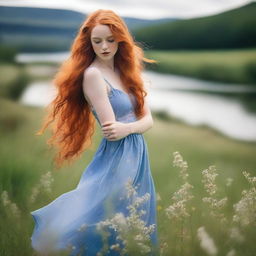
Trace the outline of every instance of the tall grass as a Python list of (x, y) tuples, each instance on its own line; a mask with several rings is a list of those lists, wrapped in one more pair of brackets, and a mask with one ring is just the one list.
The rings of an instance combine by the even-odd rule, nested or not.
[[(182, 182), (180, 188), (171, 195), (168, 207), (161, 205), (161, 195), (157, 192), (158, 198), (159, 223), (165, 227), (159, 234), (160, 246), (159, 255), (185, 255), (189, 254), (196, 255), (252, 255), (255, 251), (255, 244), (253, 238), (256, 234), (256, 217), (255, 213), (256, 207), (256, 177), (252, 177), (248, 172), (244, 171), (243, 175), (248, 184), (248, 189), (241, 191), (241, 197), (236, 203), (232, 205), (232, 211), (227, 213), (228, 202), (228, 198), (227, 194), (223, 199), (217, 191), (220, 189), (216, 184), (215, 180), (218, 175), (216, 168), (212, 166), (202, 171), (201, 181), (205, 189), (204, 193), (197, 199), (193, 193), (193, 187), (189, 182), (188, 164), (183, 159), (179, 152), (174, 152), (173, 166), (179, 167), (179, 176)], [(149, 199), (150, 195), (147, 193), (141, 197), (136, 197), (136, 189), (131, 185), (133, 181), (127, 182), (127, 198), (133, 198), (131, 205), (128, 208), (130, 212), (129, 216), (124, 216), (121, 212), (116, 214), (113, 218), (99, 222), (97, 226), (100, 231), (107, 227), (116, 231), (118, 235), (118, 242), (115, 244), (108, 244), (100, 250), (96, 256), (101, 256), (109, 250), (116, 250), (120, 252), (120, 255), (148, 255), (152, 250), (150, 243), (150, 235), (155, 229), (156, 225), (146, 226), (140, 218), (145, 212), (138, 211), (140, 205)], [(24, 203), (29, 206), (26, 212), (19, 209), (16, 203), (11, 200), (7, 191), (5, 189), (1, 194), (1, 211), (7, 222), (10, 226), (7, 232), (12, 238), (12, 242), (16, 240), (17, 251), (24, 250), (20, 255), (26, 255), (29, 251), (21, 239), (24, 234), (29, 235), (27, 221), (23, 222), (22, 217), (28, 216), (36, 200), (45, 200), (44, 196), (51, 194), (51, 187), (54, 180), (50, 171), (41, 176), (40, 181), (32, 187), (30, 195)], [(107, 230), (101, 233), (105, 242), (110, 234)], [(9, 244), (8, 236), (2, 234), (2, 240), (5, 236), (5, 246)], [(76, 249), (71, 243), (68, 250), (68, 253)], [(83, 224), (78, 232), (84, 231), (87, 224)], [(203, 204), (203, 207), (199, 207), (196, 203), (199, 199)], [(229, 179), (225, 186), (232, 186)], [(9, 255), (6, 251), (2, 251), (3, 255)]]
[[(204, 127), (192, 127), (176, 122), (163, 122), (155, 117), (154, 128), (144, 135), (148, 145), (152, 174), (156, 187), (158, 202), (157, 200), (158, 225), (161, 255), (252, 255), (256, 248), (254, 243), (255, 231), (255, 171), (256, 161), (255, 157), (256, 147), (255, 143), (246, 143), (232, 140)], [(101, 138), (100, 131), (96, 129), (93, 148), (83, 154), (81, 158), (71, 166), (65, 167), (58, 172), (52, 172), (52, 152), (49, 152), (45, 143), (47, 135), (35, 138), (34, 133), (38, 128), (43, 116), (43, 111), (39, 108), (23, 106), (11, 101), (1, 99), (0, 108), (6, 110), (5, 114), (1, 111), (0, 120), (0, 190), (1, 197), (0, 210), (1, 217), (0, 227), (2, 231), (0, 237), (0, 255), (6, 256), (19, 255), (29, 256), (34, 254), (30, 244), (30, 239), (34, 226), (30, 212), (49, 203), (61, 194), (74, 188), (78, 182), (81, 174), (91, 159)], [(6, 121), (8, 117), (14, 120), (18, 116), (22, 116), (22, 121), (7, 129)], [(118, 215), (107, 223), (120, 220), (125, 222), (122, 216)], [(133, 243), (142, 242), (139, 234)], [(118, 244), (111, 248), (118, 251)], [(141, 244), (138, 248), (149, 249)]]

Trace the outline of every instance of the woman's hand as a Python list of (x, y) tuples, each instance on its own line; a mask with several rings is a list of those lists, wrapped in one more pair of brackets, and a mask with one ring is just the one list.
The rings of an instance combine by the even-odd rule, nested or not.
[(102, 131), (107, 140), (114, 141), (118, 140), (125, 137), (131, 133), (131, 124), (129, 123), (124, 123), (116, 121), (108, 121), (102, 124)]

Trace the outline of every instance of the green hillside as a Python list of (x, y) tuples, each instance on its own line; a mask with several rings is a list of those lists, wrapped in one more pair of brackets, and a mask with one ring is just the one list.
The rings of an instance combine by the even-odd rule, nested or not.
[[(87, 15), (76, 11), (44, 8), (22, 7), (8, 7), (0, 6), (0, 45), (7, 45), (15, 48), (19, 51), (28, 52), (39, 52), (62, 51), (68, 51), (73, 40), (76, 35), (79, 28)], [(126, 17), (123, 17), (124, 20), (130, 30), (137, 29), (143, 27), (152, 26), (152, 24), (160, 24), (176, 20), (176, 18), (169, 18), (150, 20)]]
[(256, 3), (254, 2), (244, 6), (212, 16), (183, 20), (157, 25), (134, 31), (134, 34), (137, 41), (141, 41), (147, 44), (150, 49), (209, 49), (245, 48), (256, 46)]
[[(137, 41), (141, 42), (146, 48), (163, 50), (168, 49), (218, 49), (255, 47), (256, 43), (256, 29), (255, 31), (256, 20), (255, 16), (256, 10), (256, 2), (241, 7), (212, 16), (182, 20), (175, 18), (148, 20), (134, 18), (124, 17), (123, 18), (131, 32)], [(6, 7), (0, 6), (0, 44), (15, 47), (20, 51), (33, 52), (58, 51), (66, 51), (70, 49), (70, 46), (81, 24), (86, 17), (86, 14), (74, 11), (42, 8), (20, 7)]]

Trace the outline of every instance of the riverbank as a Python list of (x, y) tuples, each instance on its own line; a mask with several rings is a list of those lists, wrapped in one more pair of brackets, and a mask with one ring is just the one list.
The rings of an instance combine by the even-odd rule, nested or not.
[(210, 81), (231, 83), (256, 85), (256, 48), (249, 49), (215, 50), (171, 51), (165, 51), (149, 50), (145, 52), (146, 57), (154, 59), (158, 61), (158, 64), (148, 65), (148, 68), (158, 72), (173, 74), (197, 78)]
[(10, 63), (6, 63), (2, 62), (0, 65), (0, 96), (16, 100), (18, 99), (29, 84), (35, 81), (42, 80), (52, 79), (57, 70), (58, 66), (57, 64), (35, 63), (31, 64), (15, 63), (16, 62)]

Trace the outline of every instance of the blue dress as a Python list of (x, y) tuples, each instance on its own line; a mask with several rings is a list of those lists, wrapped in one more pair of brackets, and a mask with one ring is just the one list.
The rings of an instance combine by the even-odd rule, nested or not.
[[(151, 174), (147, 145), (142, 134), (138, 133), (133, 133), (117, 141), (110, 141), (103, 137), (93, 158), (82, 174), (79, 183), (75, 189), (63, 194), (47, 205), (41, 208), (31, 212), (35, 225), (31, 239), (31, 244), (34, 250), (40, 253), (57, 252), (68, 251), (70, 256), (80, 255), (85, 256), (96, 256), (99, 251), (103, 249), (103, 237), (97, 228), (97, 223), (104, 220), (113, 218), (116, 213), (122, 213), (124, 217), (131, 216), (128, 206), (135, 202), (136, 198), (145, 196), (148, 192), (149, 197), (140, 205), (137, 210), (144, 210), (144, 214), (140, 214), (140, 219), (144, 221), (146, 227), (152, 225), (156, 227), (149, 233), (151, 250), (143, 254), (136, 253), (131, 255), (158, 255), (159, 250), (159, 246), (157, 226), (157, 220), (155, 187)], [(137, 120), (134, 111), (135, 97), (114, 87), (104, 78), (107, 83), (110, 87), (109, 98), (111, 104), (117, 121), (124, 122), (132, 122)], [(122, 249), (124, 244), (117, 238), (117, 229), (107, 227), (109, 234), (107, 242), (109, 246), (118, 243)], [(100, 255), (120, 255), (119, 251), (112, 248)], [(136, 192), (128, 197), (127, 183), (134, 187)], [(95, 111), (91, 105), (91, 110), (100, 126), (100, 122)]]

